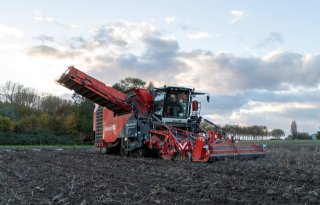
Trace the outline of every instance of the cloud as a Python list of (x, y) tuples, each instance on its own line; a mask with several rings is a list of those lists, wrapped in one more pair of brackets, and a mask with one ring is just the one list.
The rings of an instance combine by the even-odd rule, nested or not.
[[(320, 70), (315, 68), (320, 66), (320, 56), (316, 55), (305, 55), (297, 53), (280, 51), (272, 52), (263, 57), (241, 57), (235, 56), (229, 53), (213, 53), (201, 51), (196, 51), (194, 52), (181, 54), (180, 58), (187, 66), (189, 71), (197, 77), (189, 81), (190, 84), (199, 84), (215, 92), (233, 92), (250, 89), (283, 90), (287, 90), (293, 86), (300, 86), (313, 87), (320, 84)], [(199, 82), (198, 79), (202, 79), (203, 83)]]
[(272, 33), (269, 33), (268, 37), (264, 39), (259, 43), (256, 46), (256, 48), (260, 48), (270, 46), (276, 45), (284, 42), (284, 40), (283, 36), (279, 33), (275, 32), (270, 32)]
[(187, 30), (199, 30), (198, 26), (196, 26), (192, 24), (189, 22), (182, 22), (177, 25), (181, 28), (181, 29), (186, 31)]
[(209, 33), (205, 32), (199, 32), (195, 34), (191, 34), (187, 35), (187, 39), (188, 38), (191, 40), (196, 40), (206, 38), (210, 38), (211, 36)]
[(69, 45), (71, 49), (84, 49), (86, 48), (88, 43), (86, 39), (80, 36), (76, 36), (78, 37), (72, 37), (69, 41)]
[[(61, 50), (68, 51), (67, 55), (75, 51), (77, 55), (71, 56), (82, 62), (90, 68), (90, 74), (100, 76), (108, 81), (122, 78), (123, 73), (138, 75), (142, 78), (153, 75), (155, 72), (162, 71), (158, 76), (160, 81), (164, 82), (169, 75), (173, 81), (176, 72), (169, 72), (180, 68), (179, 62), (176, 58), (179, 48), (179, 44), (174, 36), (163, 35), (154, 25), (144, 22), (136, 23), (125, 21), (120, 21), (113, 23), (106, 23), (97, 27), (89, 29), (91, 36), (87, 37), (79, 36), (73, 37), (68, 40), (64, 49), (56, 49), (52, 51), (53, 46), (49, 51), (42, 48), (40, 53), (38, 47), (32, 48), (29, 54), (44, 55), (48, 55), (57, 57), (62, 56)], [(112, 80), (109, 76), (113, 76)]]
[(119, 27), (101, 27), (103, 28), (99, 28), (95, 33), (93, 37), (94, 41), (99, 43), (101, 45), (107, 45), (110, 43), (124, 48), (128, 46), (128, 42), (126, 41), (127, 37), (127, 34), (123, 28)]
[(120, 49), (128, 50), (133, 42), (140, 42), (140, 39), (147, 35), (159, 35), (160, 33), (158, 28), (151, 24), (143, 22), (139, 23), (134, 23), (127, 21), (120, 21), (115, 23), (107, 23), (95, 28), (90, 29), (90, 31), (93, 35), (89, 45), (94, 47), (99, 46), (105, 47), (116, 46)]
[(289, 127), (292, 120), (298, 120), (301, 126), (312, 130), (316, 129), (319, 117), (320, 87), (320, 55), (306, 54), (277, 50), (269, 53), (264, 56), (237, 56), (227, 52), (215, 52), (203, 50), (184, 51), (180, 49), (179, 42), (174, 36), (169, 36), (152, 24), (144, 22), (119, 21), (106, 23), (91, 29), (88, 36), (75, 36), (65, 41), (48, 45), (37, 45), (28, 49), (28, 57), (35, 57), (51, 58), (58, 62), (61, 60), (75, 62), (75, 66), (109, 85), (115, 83), (128, 76), (140, 78), (148, 82), (153, 81), (158, 86), (167, 85), (191, 87), (211, 94), (212, 103), (202, 103), (203, 114), (222, 124), (233, 123), (250, 125), (254, 124), (266, 125), (270, 128), (278, 128)]
[(230, 13), (231, 17), (230, 18), (230, 24), (235, 24), (245, 19), (246, 16), (248, 16), (244, 10), (232, 10)]
[[(193, 87), (199, 87), (212, 93), (221, 94), (241, 92), (253, 89), (279, 91), (289, 90), (293, 87), (303, 86), (304, 87), (314, 87), (320, 84), (320, 55), (303, 54), (278, 50), (261, 57), (254, 56), (244, 57), (236, 56), (230, 53), (222, 52), (213, 53), (209, 51), (201, 50), (197, 50), (186, 52), (180, 50), (179, 43), (175, 37), (164, 35), (158, 28), (151, 24), (143, 22), (137, 23), (125, 21), (114, 22), (110, 22), (92, 29), (89, 37), (80, 36), (72, 37), (67, 41), (65, 46), (58, 47), (54, 46), (40, 45), (30, 48), (28, 52), (29, 56), (48, 56), (56, 58), (71, 58), (83, 63), (95, 70), (106, 73), (106, 78), (111, 71), (116, 69), (120, 70), (118, 78), (121, 78), (120, 72), (127, 73), (137, 74), (148, 81), (153, 80), (169, 84), (183, 85)], [(195, 39), (210, 35), (203, 32), (191, 36)], [(154, 79), (150, 75), (156, 76)]]
[[(145, 35), (140, 41), (144, 48), (140, 55), (134, 53), (128, 52), (123, 52), (122, 54), (113, 56), (108, 54), (104, 54), (95, 59), (94, 69), (92, 69), (92, 74), (99, 76), (106, 79), (110, 82), (109, 76), (111, 72), (115, 79), (121, 79), (124, 72), (128, 75), (137, 76), (148, 81), (153, 80), (157, 81), (173, 83), (174, 77), (180, 68), (182, 68), (179, 61), (176, 58), (179, 47), (178, 42), (173, 38), (159, 36)], [(152, 77), (156, 74), (157, 76), (156, 78)]]
[(174, 16), (166, 16), (164, 19), (167, 24), (169, 24), (173, 23), (176, 19)]
[(73, 58), (76, 54), (76, 53), (69, 51), (63, 51), (53, 47), (45, 45), (41, 45), (39, 46), (34, 46), (29, 49), (27, 53), (29, 56), (33, 57), (37, 56), (48, 57), (59, 59), (68, 58)]
[(39, 41), (43, 43), (50, 42), (54, 42), (55, 41), (54, 37), (46, 35), (41, 35), (34, 37), (34, 39)]
[(36, 21), (40, 21), (45, 22), (52, 24), (53, 24), (63, 27), (71, 28), (75, 28), (78, 26), (75, 24), (67, 24), (57, 20), (53, 17), (43, 15), (42, 13), (38, 11), (34, 11), (33, 13), (34, 15), (33, 19)]
[(0, 24), (0, 37), (11, 36), (11, 37), (20, 38), (23, 36), (23, 31), (14, 27), (12, 27)]
[(168, 38), (163, 38), (155, 36), (145, 36), (142, 40), (145, 45), (147, 49), (144, 55), (144, 59), (156, 60), (156, 61), (160, 62), (165, 59), (171, 58), (173, 57), (174, 58), (179, 48), (178, 42), (176, 40)]
[[(299, 92), (292, 90), (284, 92), (277, 92), (265, 90), (247, 90), (240, 92), (236, 93), (218, 94), (216, 93), (211, 96), (214, 103), (206, 109), (211, 109), (215, 113), (224, 113), (228, 112), (230, 114), (235, 111), (241, 109), (246, 110), (250, 107), (255, 108), (252, 110), (259, 111), (256, 108), (267, 108), (265, 109), (259, 109), (265, 111), (278, 112), (278, 113), (282, 112), (286, 109), (301, 108), (314, 108), (317, 103), (319, 107), (320, 93), (316, 95), (316, 90), (304, 88), (299, 90)], [(305, 99), (308, 99), (307, 104)]]

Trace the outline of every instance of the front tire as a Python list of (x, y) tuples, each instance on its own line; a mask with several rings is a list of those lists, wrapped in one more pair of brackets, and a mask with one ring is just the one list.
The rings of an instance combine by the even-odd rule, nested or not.
[(119, 149), (120, 155), (120, 156), (124, 157), (128, 156), (128, 151), (126, 150), (125, 143), (124, 139), (121, 139), (120, 148), (119, 146), (120, 151)]

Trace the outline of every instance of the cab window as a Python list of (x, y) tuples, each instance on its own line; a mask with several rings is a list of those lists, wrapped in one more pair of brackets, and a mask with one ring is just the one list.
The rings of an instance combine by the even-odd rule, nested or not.
[(160, 116), (162, 116), (164, 104), (165, 94), (165, 92), (157, 92), (155, 93), (154, 104), (154, 111), (155, 115)]
[(187, 118), (188, 106), (188, 94), (184, 92), (173, 92), (175, 91), (168, 93), (167, 97), (166, 98), (165, 110), (164, 111), (163, 116), (169, 118), (179, 118), (183, 119)]

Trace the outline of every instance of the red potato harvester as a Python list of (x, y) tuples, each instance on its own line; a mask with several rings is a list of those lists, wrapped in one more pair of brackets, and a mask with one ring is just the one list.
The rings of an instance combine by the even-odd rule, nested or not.
[[(262, 157), (266, 154), (260, 145), (252, 143), (235, 143), (232, 137), (228, 139), (220, 127), (200, 116), (200, 109), (201, 103), (195, 100), (196, 95), (197, 96), (206, 94), (197, 92), (193, 89), (181, 87), (166, 87), (150, 89), (138, 88), (133, 88), (125, 92), (121, 92), (111, 87), (71, 66), (70, 66), (57, 82), (65, 87), (75, 91), (78, 94), (96, 103), (96, 106), (93, 112), (93, 129), (95, 133), (95, 146), (100, 148), (104, 152), (119, 152), (123, 157), (131, 153), (138, 153), (141, 157), (147, 152), (152, 152), (157, 154), (164, 159), (173, 159), (178, 157), (196, 162), (208, 162), (223, 158), (253, 158)], [(207, 131), (201, 127), (203, 123), (210, 124), (213, 130)]]

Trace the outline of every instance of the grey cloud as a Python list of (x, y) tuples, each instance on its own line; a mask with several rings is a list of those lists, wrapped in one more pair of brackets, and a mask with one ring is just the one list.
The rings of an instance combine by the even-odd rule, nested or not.
[[(112, 60), (115, 64), (116, 67), (118, 65), (124, 68), (131, 68), (152, 69), (152, 67), (156, 67), (163, 66), (169, 64), (174, 63), (177, 54), (176, 54), (179, 48), (177, 41), (167, 40), (152, 36), (143, 37), (142, 42), (145, 48), (143, 53), (141, 55), (137, 55), (133, 53), (128, 52), (112, 58)], [(106, 61), (110, 62), (110, 56), (107, 54), (103, 56), (97, 56), (96, 60), (101, 61), (101, 62)]]
[(35, 55), (43, 55), (52, 56), (56, 56), (60, 53), (59, 52), (56, 48), (44, 45), (40, 45), (42, 46), (35, 46), (31, 48), (28, 52), (28, 54), (32, 56)]
[(287, 110), (283, 113), (281, 113), (281, 116), (293, 119), (299, 119), (300, 121), (305, 120), (313, 120), (318, 121), (320, 116), (320, 112), (319, 108), (295, 108), (293, 109), (289, 109)]
[(181, 29), (185, 31), (196, 30), (200, 29), (198, 27), (193, 25), (189, 23), (187, 23), (183, 22), (185, 23), (180, 23), (178, 24)]
[[(77, 36), (71, 38), (66, 42), (67, 46), (65, 51), (57, 48), (58, 47), (43, 45), (39, 46), (35, 46), (29, 49), (28, 55), (33, 56), (41, 56), (58, 58), (75, 57), (79, 54), (82, 55), (82, 62), (91, 67), (91, 73), (96, 74), (107, 80), (112, 76), (118, 76), (118, 79), (121, 79), (122, 73), (134, 74), (153, 80), (150, 76), (157, 73), (158, 80), (165, 81), (168, 76), (173, 81), (178, 69), (182, 67), (182, 63), (176, 59), (179, 48), (178, 41), (171, 39), (163, 38), (159, 30), (148, 24), (142, 23), (137, 24), (123, 21), (114, 24), (102, 25), (94, 31), (92, 36), (88, 37)], [(129, 41), (134, 41), (142, 45), (142, 49), (140, 55), (130, 50)], [(135, 32), (142, 35), (138, 39), (131, 36), (131, 32)], [(105, 52), (101, 52), (101, 48), (105, 49)], [(165, 73), (170, 69), (171, 73)], [(117, 50), (114, 51), (115, 45)]]
[[(268, 90), (272, 91), (287, 90), (291, 87), (298, 86), (314, 87), (320, 85), (320, 56), (299, 54), (300, 53), (278, 51), (270, 54), (264, 57), (241, 57), (228, 53), (214, 53), (210, 51), (202, 50), (196, 50), (189, 52), (179, 50), (179, 42), (173, 38), (169, 39), (164, 37), (159, 30), (148, 24), (136, 24), (128, 22), (122, 22), (113, 24), (100, 26), (92, 36), (88, 37), (77, 36), (72, 38), (68, 41), (66, 50), (62, 50), (52, 46), (43, 45), (31, 47), (27, 53), (32, 56), (37, 55), (59, 58), (71, 58), (81, 55), (77, 60), (83, 62), (92, 67), (92, 71), (96, 69), (103, 73), (104, 69), (107, 77), (111, 70), (118, 70), (124, 73), (135, 73), (144, 78), (151, 79), (168, 83), (176, 83), (179, 76), (183, 76), (179, 83), (187, 82), (189, 86), (199, 87), (200, 86), (208, 91), (223, 94), (247, 91), (248, 90)], [(140, 37), (132, 39), (129, 34), (133, 32), (141, 33)], [(279, 42), (282, 38), (273, 33), (271, 38)], [(139, 44), (141, 48), (140, 52), (130, 49)], [(117, 50), (114, 53), (110, 45), (116, 45)], [(101, 53), (101, 46), (104, 46), (105, 51)]]
[[(128, 76), (124, 76), (124, 74), (123, 70), (115, 66), (107, 66), (103, 64), (97, 63), (99, 64), (95, 64), (88, 73), (90, 75), (96, 78), (105, 83), (105, 84), (110, 86), (123, 79)], [(135, 77), (127, 72), (126, 75), (130, 76), (131, 77)]]
[[(212, 102), (210, 103), (204, 103), (204, 110), (209, 110), (208, 115), (211, 111), (211, 113), (226, 114), (226, 113), (230, 114), (235, 111), (239, 110), (250, 101), (269, 103), (290, 103), (294, 102), (299, 103), (303, 103), (307, 102), (316, 104), (316, 103), (320, 102), (320, 92), (309, 91), (309, 92), (305, 90), (300, 92), (295, 92), (277, 93), (273, 91), (261, 90), (248, 90), (234, 94), (211, 94)], [(279, 113), (279, 115), (287, 116), (290, 115), (290, 111), (285, 111), (288, 113)], [(300, 109), (303, 110), (312, 110), (308, 108), (306, 109)], [(320, 113), (319, 109), (318, 111), (314, 113)]]
[[(274, 53), (264, 58), (252, 57), (239, 57), (229, 54), (219, 53), (215, 54), (209, 51), (203, 51), (199, 50), (191, 52), (180, 52), (178, 42), (174, 41), (168, 41), (154, 37), (144, 38), (145, 51), (140, 56), (133, 53), (127, 53), (112, 59), (112, 61), (106, 57), (99, 59), (102, 61), (106, 60), (114, 63), (114, 67), (126, 71), (130, 70), (136, 73), (141, 73), (143, 77), (147, 77), (151, 74), (156, 76), (157, 80), (169, 80), (173, 83), (178, 75), (183, 74), (192, 82), (188, 84), (195, 87), (204, 85), (203, 89), (207, 89), (211, 92), (223, 92), (223, 93), (253, 90), (267, 90), (271, 91), (286, 90), (296, 86), (314, 87), (320, 85), (320, 56), (313, 56), (308, 60), (306, 56), (297, 53), (285, 52)], [(195, 65), (186, 64), (183, 59), (190, 61), (195, 62)], [(196, 72), (190, 73), (191, 70), (199, 70)], [(204, 61), (201, 56), (205, 56)], [(201, 84), (202, 81), (207, 83)]]
[(101, 45), (107, 45), (111, 44), (111, 43), (120, 47), (125, 47), (129, 44), (128, 43), (124, 38), (116, 38), (113, 34), (113, 33), (115, 30), (115, 28), (111, 27), (106, 28), (104, 27), (98, 29), (93, 37), (93, 39)]
[[(104, 54), (86, 55), (86, 53), (90, 53), (95, 51), (95, 47), (89, 49), (89, 40), (82, 37), (75, 37), (70, 39), (69, 44), (69, 49), (63, 50), (50, 46), (45, 45), (35, 46), (29, 49), (28, 53), (30, 56), (41, 55), (49, 57), (62, 58), (71, 58), (83, 54), (83, 59), (95, 69), (110, 68), (122, 70), (124, 72), (132, 72), (141, 74), (141, 76), (146, 77), (153, 75), (157, 76), (155, 80), (162, 81), (171, 80), (167, 83), (174, 83), (177, 76), (182, 75), (189, 79), (188, 86), (192, 86), (196, 87), (201, 86), (211, 92), (221, 93), (235, 92), (255, 89), (276, 91), (281, 90), (287, 90), (293, 86), (299, 86), (314, 87), (320, 85), (320, 56), (309, 55), (303, 55), (298, 53), (286, 52), (276, 52), (262, 58), (258, 57), (241, 57), (235, 56), (229, 53), (213, 53), (209, 51), (197, 50), (190, 52), (180, 52), (177, 40), (167, 40), (155, 35), (145, 35), (140, 41), (144, 47), (144, 51), (138, 54), (129, 49), (121, 52), (117, 55), (110, 55), (107, 49)], [(193, 62), (191, 65), (187, 62)], [(191, 75), (189, 71), (193, 71)]]
[(269, 46), (273, 46), (284, 42), (284, 40), (283, 36), (279, 33), (275, 32), (270, 32), (272, 33), (269, 33), (268, 37), (264, 39), (256, 45), (256, 48), (260, 48)]
[(39, 41), (43, 43), (50, 42), (54, 42), (55, 40), (52, 36), (44, 35), (41, 35), (34, 37), (34, 39)]
[(72, 52), (66, 51), (62, 51), (53, 47), (44, 45), (39, 45), (41, 46), (35, 46), (30, 48), (27, 53), (30, 56), (43, 56), (55, 58), (59, 59), (66, 58), (71, 58), (75, 56), (77, 54)]
[(243, 95), (212, 95), (210, 96), (211, 102), (207, 103), (202, 99), (201, 101), (206, 103), (202, 104), (203, 108), (203, 110), (205, 110), (206, 114), (213, 114), (211, 113), (218, 114), (226, 114), (230, 115), (233, 111), (237, 110), (247, 103), (249, 99), (245, 95), (241, 94)]
[(71, 49), (83, 49), (87, 47), (87, 43), (88, 43), (86, 39), (80, 36), (76, 37), (72, 37), (69, 41), (69, 45)]
[[(199, 74), (203, 79), (207, 79), (212, 81), (216, 87), (221, 88), (221, 90), (232, 91), (254, 89), (281, 90), (286, 90), (291, 86), (306, 86), (313, 87), (320, 84), (320, 69), (316, 69), (320, 67), (320, 56), (311, 56), (309, 57), (301, 54), (289, 52), (278, 52), (272, 53), (267, 56), (262, 58), (258, 57), (239, 57), (226, 53), (221, 53), (213, 54), (209, 52), (199, 52), (199, 51), (190, 55), (181, 55), (185, 58), (197, 62), (199, 58), (203, 58), (205, 55), (205, 64), (202, 59), (200, 62), (204, 66)], [(220, 78), (219, 83), (215, 78)]]
[(134, 68), (139, 67), (139, 62), (140, 64), (138, 57), (136, 55), (132, 54), (125, 54), (127, 55), (123, 55), (118, 58), (117, 61), (118, 64), (123, 67), (130, 67)]
[(176, 57), (176, 54), (179, 48), (178, 42), (175, 40), (170, 40), (160, 39), (159, 37), (149, 36), (145, 36), (142, 41), (143, 41), (146, 46), (146, 51), (143, 57), (146, 60), (156, 60), (160, 62), (164, 60), (170, 59)]
[(284, 84), (297, 85), (308, 86), (312, 87), (318, 85), (320, 82), (320, 69), (315, 68), (320, 66), (320, 56), (313, 56), (312, 59), (313, 63), (312, 63), (301, 54), (289, 52), (280, 52), (282, 53), (277, 53), (270, 57), (269, 59), (262, 61), (263, 66), (261, 70), (257, 74), (261, 76), (266, 76), (266, 80), (275, 87), (280, 87)]
[[(98, 56), (95, 59), (98, 63), (96, 67), (101, 76), (103, 70), (106, 72), (105, 77), (108, 78), (108, 74), (112, 70), (119, 70), (126, 73), (133, 73), (143, 78), (148, 81), (151, 80), (166, 80), (170, 76), (172, 81), (178, 72), (179, 68), (182, 68), (182, 62), (180, 62), (176, 59), (179, 48), (178, 42), (175, 40), (162, 39), (160, 35), (143, 35), (139, 40), (142, 44), (144, 48), (141, 54), (138, 55), (134, 53), (129, 51), (113, 57), (107, 54)], [(158, 79), (153, 79), (149, 76), (156, 74)], [(166, 72), (170, 70), (172, 72)]]
[(179, 25), (182, 30), (189, 30), (190, 28), (191, 27), (187, 24), (181, 23)]

